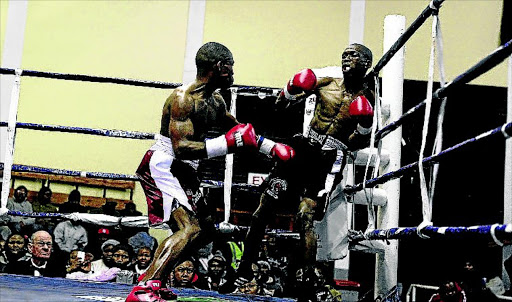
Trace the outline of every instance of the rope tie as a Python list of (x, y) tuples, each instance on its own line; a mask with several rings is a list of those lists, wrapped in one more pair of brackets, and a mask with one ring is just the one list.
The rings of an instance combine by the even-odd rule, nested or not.
[(496, 227), (500, 224), (492, 224), (490, 228), (490, 232), (491, 236), (495, 243), (499, 246), (504, 246), (504, 243), (498, 239), (495, 233), (496, 229)]

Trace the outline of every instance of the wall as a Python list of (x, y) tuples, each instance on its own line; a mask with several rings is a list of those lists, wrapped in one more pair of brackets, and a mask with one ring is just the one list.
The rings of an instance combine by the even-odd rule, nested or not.
[[(188, 7), (188, 1), (40, 1), (29, 1), (22, 69), (177, 82), (181, 82), (184, 64)], [(243, 85), (281, 87), (291, 74), (304, 67), (318, 67), (339, 64), (341, 52), (348, 42), (350, 1), (219, 1), (206, 2), (204, 42), (217, 41), (226, 44), (235, 55), (235, 83)], [(46, 124), (152, 132), (158, 132), (161, 108), (169, 90), (42, 79), (23, 77), (18, 120)], [(15, 163), (64, 169), (132, 174), (151, 141), (144, 141), (35, 131), (19, 129), (17, 133)], [(502, 4), (499, 0), (477, 1), (446, 1), (440, 13), (445, 44), (445, 57), (447, 76), (451, 80), (497, 47)], [(366, 2), (365, 43), (374, 51), (375, 63), (382, 55), (383, 20), (386, 14), (401, 14), (406, 16), (408, 26), (427, 5), (429, 1), (384, 1), (370, 0)], [(406, 79), (425, 80), (430, 44), (430, 18), (406, 46)], [(504, 63), (473, 83), (505, 87), (506, 78)], [(1, 41), (0, 50), (4, 49), (7, 0), (0, 0)], [(134, 197), (139, 209), (145, 212), (144, 197), (141, 188), (137, 187)]]

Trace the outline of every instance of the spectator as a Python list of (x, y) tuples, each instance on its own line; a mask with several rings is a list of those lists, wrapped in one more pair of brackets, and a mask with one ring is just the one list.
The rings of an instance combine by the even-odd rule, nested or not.
[(94, 256), (96, 260), (102, 257), (103, 253), (101, 249), (102, 244), (106, 241), (110, 239), (112, 239), (112, 233), (110, 229), (102, 227), (98, 228), (92, 227), (91, 228), (87, 228), (89, 229), (88, 234), (93, 234), (93, 236), (88, 236), (89, 242), (87, 246), (87, 250), (91, 252)]
[(58, 223), (55, 229), (54, 232), (55, 241), (60, 249), (65, 252), (69, 253), (73, 250), (77, 249), (81, 251), (87, 246), (88, 242), (88, 237), (87, 232), (83, 226), (81, 226), (79, 221), (71, 220), (68, 220)]
[(322, 302), (342, 302), (341, 292), (337, 290), (330, 284), (326, 280), (324, 272), (321, 267), (315, 266), (313, 271), (314, 285), (316, 298), (317, 299), (313, 301)]
[(207, 274), (208, 270), (208, 264), (209, 260), (213, 258), (213, 242), (211, 242), (198, 248), (194, 255), (194, 258), (197, 259), (197, 265), (196, 270), (199, 275), (204, 276)]
[(136, 250), (136, 258), (134, 267), (135, 277), (134, 279), (137, 280), (146, 271), (154, 256), (153, 250), (149, 247), (141, 247)]
[(52, 253), (53, 241), (51, 235), (45, 231), (38, 231), (33, 233), (28, 244), (28, 250), (31, 255), (31, 258), (26, 260), (21, 260), (9, 263), (6, 268), (6, 273), (36, 276), (55, 277), (65, 277), (64, 269), (55, 264), (52, 258)]
[(76, 213), (74, 212), (82, 213), (86, 212), (84, 208), (80, 205), (81, 199), (81, 194), (78, 189), (73, 189), (70, 193), (68, 197), (68, 201), (60, 206), (60, 212), (63, 213)]
[[(460, 287), (458, 283), (454, 281), (447, 280), (442, 283), (438, 290), (438, 293), (434, 294), (430, 299), (429, 302), (466, 302), (466, 296), (464, 290)], [(483, 300), (479, 302), (484, 302)]]
[(128, 239), (128, 243), (136, 252), (139, 248), (144, 247), (148, 247), (154, 252), (158, 246), (158, 242), (156, 238), (148, 234), (147, 231), (141, 231), (134, 235), (129, 238)]
[(0, 272), (4, 272), (7, 265), (11, 262), (15, 262), (19, 260), (26, 255), (27, 250), (26, 249), (27, 240), (20, 234), (15, 233), (10, 235), (7, 239), (5, 248), (0, 255)]
[(103, 214), (117, 217), (121, 216), (120, 212), (116, 210), (117, 204), (116, 202), (112, 201), (106, 201), (106, 203), (102, 206), (102, 210)]
[(119, 283), (130, 284), (134, 284), (134, 276), (135, 276), (132, 263), (133, 255), (133, 250), (130, 246), (126, 245), (118, 244), (120, 245), (115, 246), (113, 250), (113, 259), (116, 267), (120, 269), (120, 270), (117, 274), (115, 282)]
[(264, 289), (257, 281), (256, 277), (253, 278), (248, 282), (242, 284), (238, 286), (234, 293), (239, 293), (247, 295), (271, 296), (271, 294)]
[(171, 272), (169, 277), (170, 287), (195, 288), (205, 288), (204, 282), (206, 282), (197, 274), (195, 260), (191, 257), (186, 257), (186, 256), (178, 261)]
[[(59, 212), (59, 208), (55, 205), (51, 203), (52, 191), (49, 187), (43, 186), (38, 193), (37, 200), (33, 201), (32, 204), (33, 210), (34, 212), (55, 213)], [(52, 234), (55, 228), (56, 224), (54, 220), (45, 218), (36, 218), (35, 221), (34, 230), (45, 230)]]
[(67, 266), (66, 267), (66, 278), (71, 279), (87, 279), (86, 276), (92, 276), (92, 267), (91, 263), (94, 258), (93, 254), (84, 252), (79, 250), (73, 250), (70, 254)]
[(142, 216), (142, 213), (139, 211), (137, 211), (136, 206), (134, 203), (128, 203), (125, 205), (125, 209), (120, 212), (121, 214), (121, 216)]
[(282, 297), (283, 293), (283, 288), (281, 284), (271, 272), (271, 267), (268, 261), (261, 260), (257, 262), (259, 270), (258, 271), (258, 278), (257, 280), (263, 287), (271, 296)]
[[(28, 189), (24, 186), (18, 186), (14, 191), (13, 198), (8, 198), (6, 207), (12, 211), (17, 211), (29, 213), (33, 212), (32, 204), (27, 200)], [(28, 236), (32, 233), (35, 220), (34, 218), (30, 218), (18, 216), (6, 216), (11, 230)]]
[(486, 286), (486, 281), (483, 275), (476, 267), (473, 261), (467, 260), (464, 264), (461, 277), (460, 284), (465, 293), (468, 302), (482, 302), (480, 301), (491, 302), (498, 301), (497, 297)]
[(216, 291), (222, 294), (232, 293), (236, 288), (234, 284), (234, 272), (231, 267), (227, 265), (227, 261), (220, 252), (216, 252), (213, 257), (209, 260), (208, 265), (208, 270), (204, 284), (206, 286), (201, 289)]
[(110, 239), (106, 241), (101, 245), (102, 254), (102, 258), (92, 262), (92, 268), (93, 274), (100, 274), (116, 266), (113, 259), (113, 253), (114, 247), (120, 244), (118, 240)]

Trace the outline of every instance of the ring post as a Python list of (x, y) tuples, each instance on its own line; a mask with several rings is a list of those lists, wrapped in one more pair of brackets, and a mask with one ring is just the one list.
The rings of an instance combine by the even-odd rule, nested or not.
[[(390, 111), (389, 121), (393, 121), (402, 115), (403, 92), (404, 70), (404, 48), (402, 47), (383, 69), (382, 82), (382, 98), (383, 106), (389, 105)], [(397, 285), (398, 255), (398, 242), (393, 242), (385, 246), (385, 251), (382, 255), (377, 253), (376, 259), (375, 298), (379, 295), (383, 295), (393, 287)], [(378, 228), (387, 228), (399, 225), (398, 221), (400, 190), (400, 184), (399, 180), (392, 180), (382, 186), (386, 191), (388, 199), (387, 205), (378, 208)], [(394, 150), (390, 154), (389, 163), (385, 169), (384, 173), (398, 169), (401, 165), (401, 146), (402, 132), (399, 128), (381, 141), (383, 150)], [(384, 21), (384, 50), (389, 49), (405, 30), (405, 17), (398, 15), (388, 15)]]
[[(512, 224), (512, 139), (507, 139), (505, 142), (505, 164), (504, 187), (504, 211), (503, 224)], [(512, 122), (512, 56), (510, 56), (508, 60), (508, 82), (507, 105), (507, 121), (508, 123)], [(507, 274), (507, 272), (504, 268), (502, 271), (502, 278), (506, 289), (510, 289), (512, 276)], [(505, 245), (502, 252), (503, 257), (502, 261), (504, 261), (510, 257), (512, 257), (512, 245)]]

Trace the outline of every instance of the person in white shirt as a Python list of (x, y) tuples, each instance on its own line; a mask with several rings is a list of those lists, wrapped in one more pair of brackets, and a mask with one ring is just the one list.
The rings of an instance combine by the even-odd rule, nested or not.
[(59, 247), (63, 251), (70, 253), (74, 250), (82, 250), (88, 245), (88, 237), (86, 229), (77, 221), (72, 220), (68, 220), (59, 223), (55, 228), (54, 233), (55, 242)]

